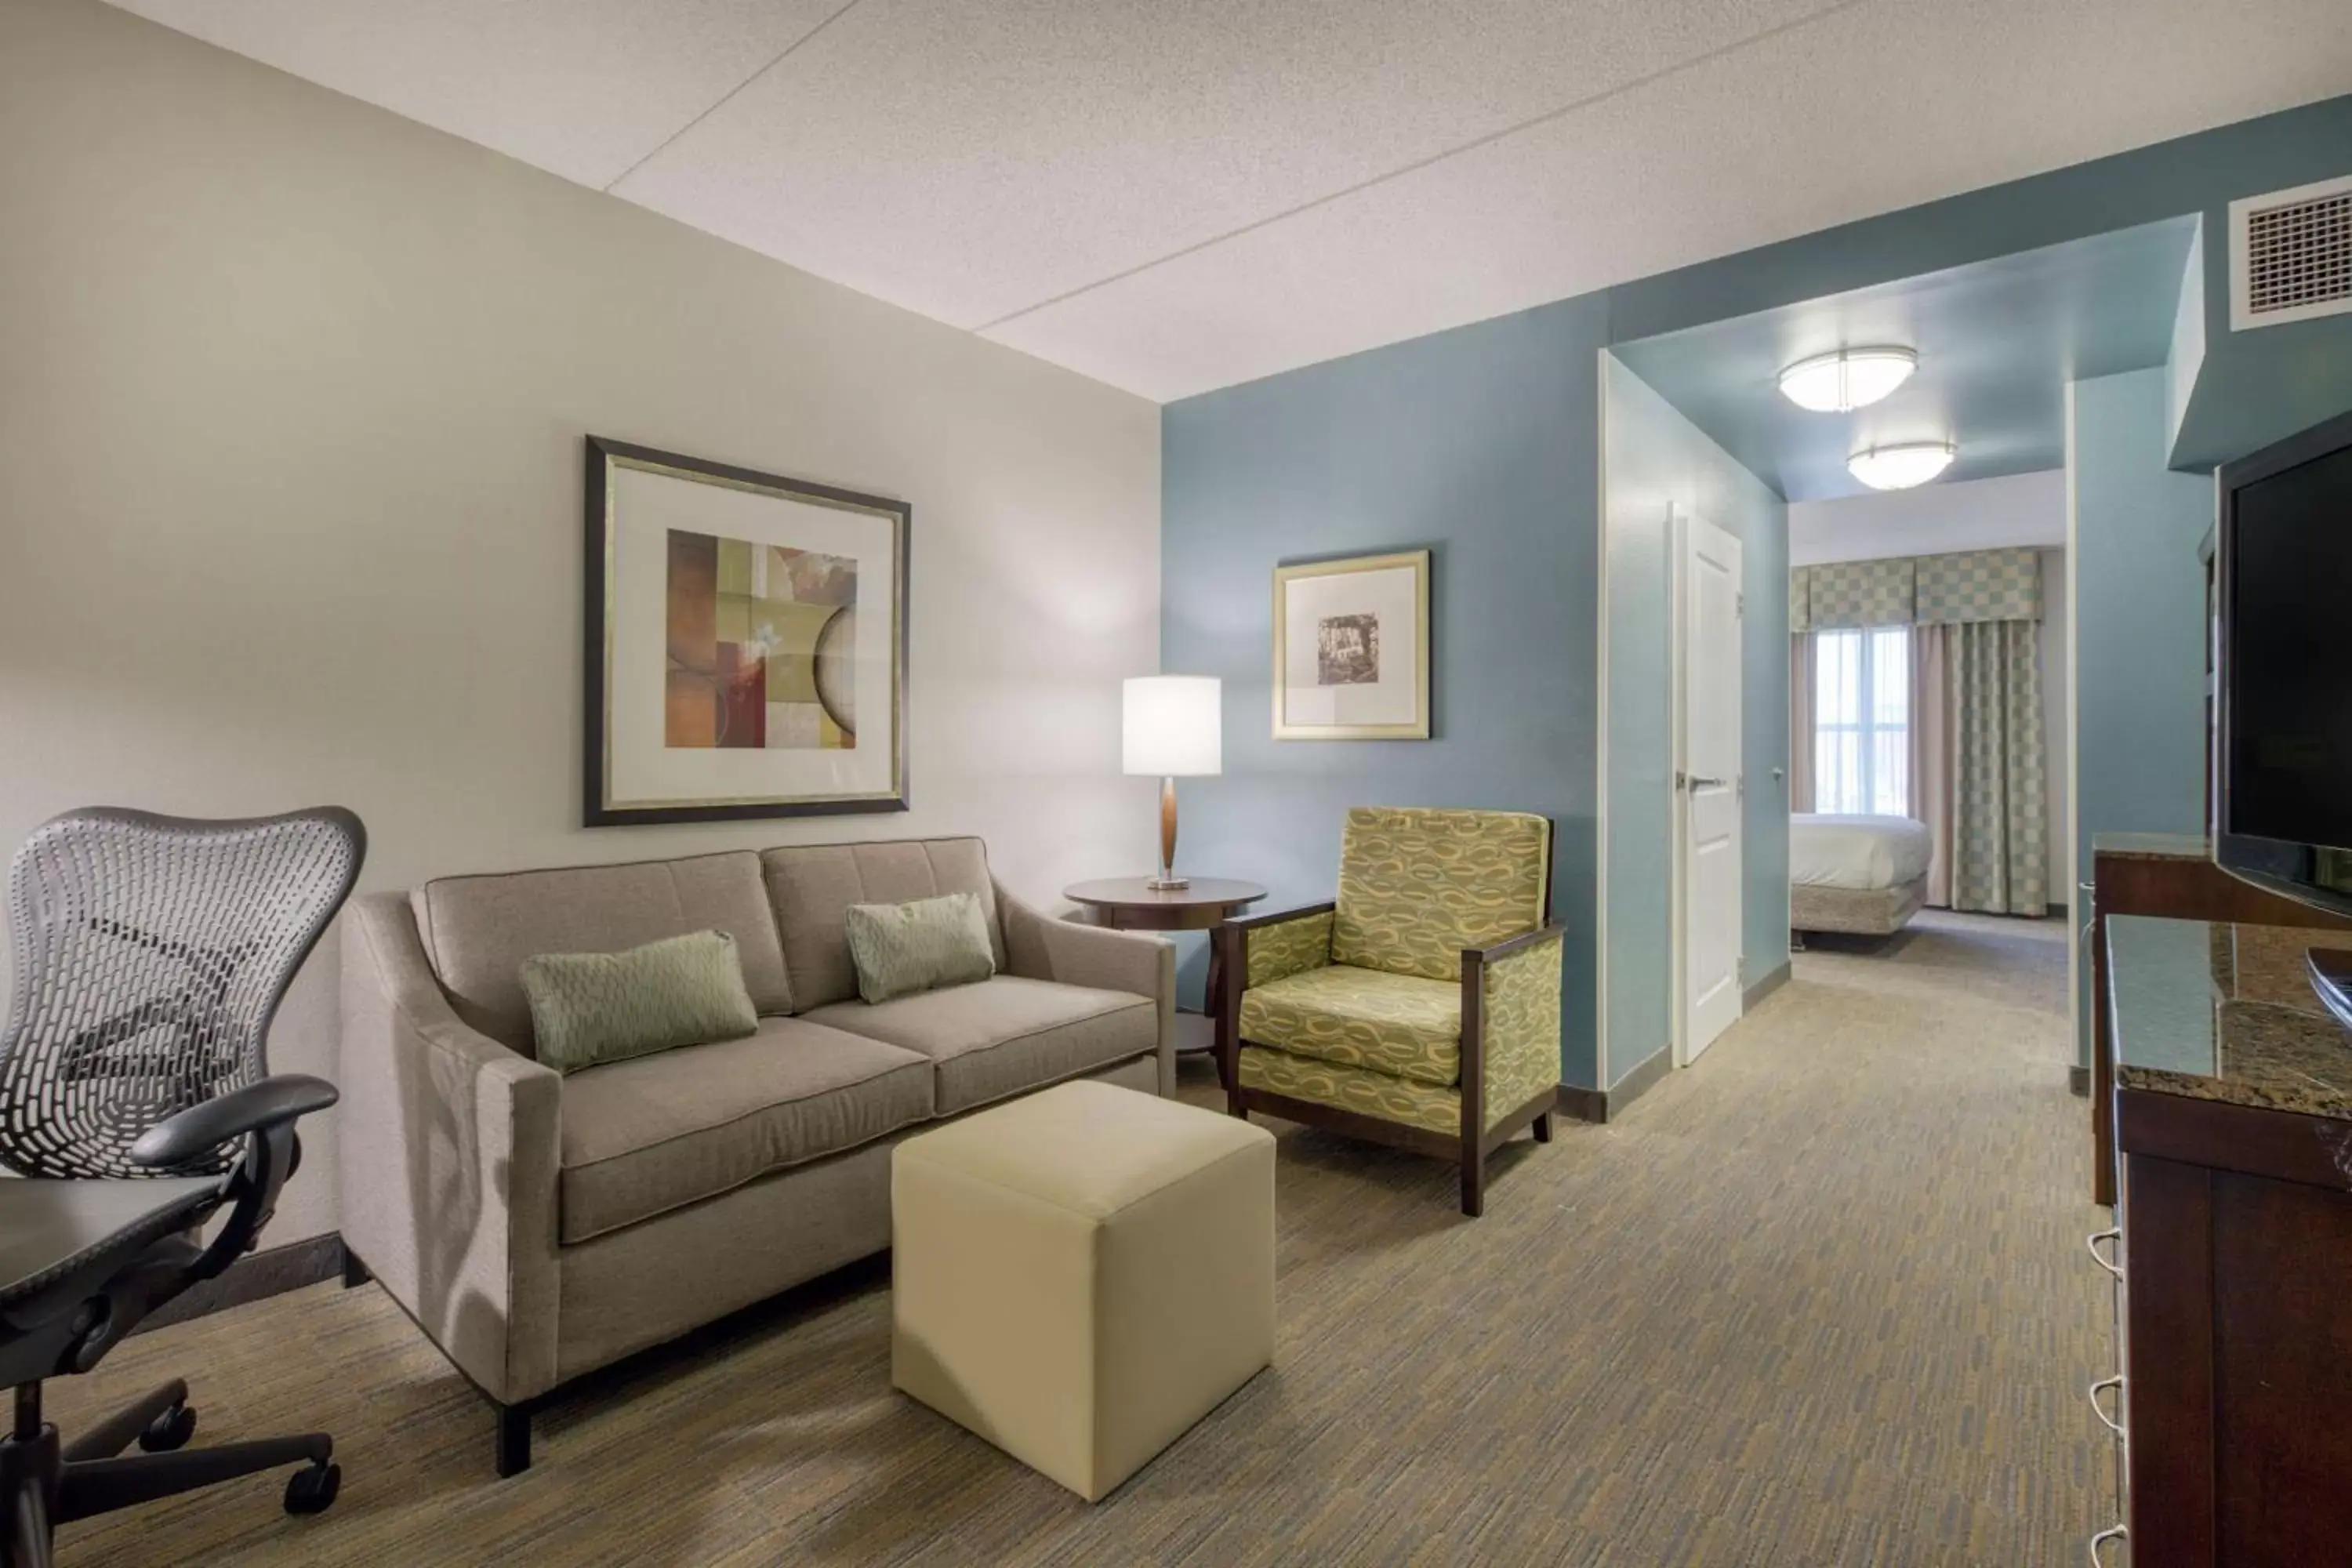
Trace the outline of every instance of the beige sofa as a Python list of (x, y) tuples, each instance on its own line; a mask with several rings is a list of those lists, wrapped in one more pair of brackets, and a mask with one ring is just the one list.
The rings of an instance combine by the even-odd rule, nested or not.
[[(1087, 1076), (1164, 1094), (1172, 1091), (1172, 950), (1161, 940), (1065, 922), (1021, 903), (992, 880), (980, 840), (959, 838), (773, 848), (625, 865), (453, 878), (354, 900), (344, 928), (339, 1132), (342, 1228), (356, 1280), (371, 1273), (498, 1409), (499, 1472), (526, 1467), (533, 1405), (571, 1379), (889, 1246), (889, 1147), (927, 1124), (1055, 1082)], [(518, 969), (534, 952), (612, 951), (706, 928), (733, 935), (761, 1023), (756, 1035), (561, 1075), (536, 1062)], [(977, 894), (988, 915), (1000, 971), (992, 980), (869, 1005), (859, 1000), (843, 931), (845, 907), (961, 891)]]

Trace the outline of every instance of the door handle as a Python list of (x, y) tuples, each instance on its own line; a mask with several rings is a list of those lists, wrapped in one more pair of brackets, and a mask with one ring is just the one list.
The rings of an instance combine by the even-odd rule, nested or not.
[(1700, 776), (1690, 776), (1687, 781), (1687, 787), (1694, 789), (1704, 787), (1722, 787), (1727, 782), (1722, 778)]

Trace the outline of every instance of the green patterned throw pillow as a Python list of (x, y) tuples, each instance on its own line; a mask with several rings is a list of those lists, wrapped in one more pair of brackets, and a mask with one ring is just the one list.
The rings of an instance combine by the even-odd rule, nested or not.
[(746, 988), (734, 938), (721, 931), (708, 931), (661, 940), (619, 952), (536, 955), (526, 960), (519, 974), (531, 1014), (537, 1060), (563, 1073), (677, 1047), (750, 1036), (758, 1030), (758, 1014)]
[(898, 996), (989, 979), (996, 969), (985, 912), (975, 894), (961, 892), (903, 903), (849, 905), (845, 917), (845, 936), (864, 1001), (876, 1005)]

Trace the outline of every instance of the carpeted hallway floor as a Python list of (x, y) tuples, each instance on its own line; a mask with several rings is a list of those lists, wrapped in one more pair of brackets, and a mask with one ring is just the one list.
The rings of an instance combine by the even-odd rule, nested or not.
[(488, 1412), (380, 1292), (321, 1286), (135, 1339), (92, 1377), (52, 1385), (52, 1409), (68, 1425), (174, 1372), (194, 1381), (205, 1442), (320, 1426), (337, 1434), (342, 1500), (319, 1520), (286, 1519), (273, 1476), (66, 1529), (64, 1564), (1192, 1563), (2041, 1564), (2076, 1561), (2084, 1536), (2112, 1515), (2110, 1468), (2081, 1391), (2113, 1363), (2105, 1298), (2081, 1242), (2102, 1220), (2086, 1201), (2085, 1104), (2066, 1092), (2065, 926), (1930, 914), (1889, 944), (1817, 945), (1786, 984), (1706, 1055), (1606, 1129), (1570, 1123), (1549, 1149), (1520, 1143), (1492, 1183), (1485, 1220), (1457, 1216), (1452, 1168), (1282, 1128), (1279, 1362), (1105, 1503), (1091, 1509), (887, 1389), (887, 1297), (878, 1269), (805, 1293), (711, 1344), (583, 1393), (542, 1416), (536, 1468), (509, 1483), (491, 1479)]

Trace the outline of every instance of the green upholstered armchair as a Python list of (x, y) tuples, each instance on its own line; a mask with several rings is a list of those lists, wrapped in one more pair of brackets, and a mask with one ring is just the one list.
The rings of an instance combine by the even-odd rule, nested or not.
[(1232, 922), (1218, 930), (1217, 1046), (1233, 1115), (1254, 1110), (1459, 1162), (1463, 1212), (1482, 1213), (1486, 1156), (1523, 1127), (1548, 1142), (1559, 1080), (1562, 926), (1548, 923), (1552, 823), (1538, 815), (1479, 811), (1356, 807), (1347, 816), (1337, 899), (1334, 902)]

